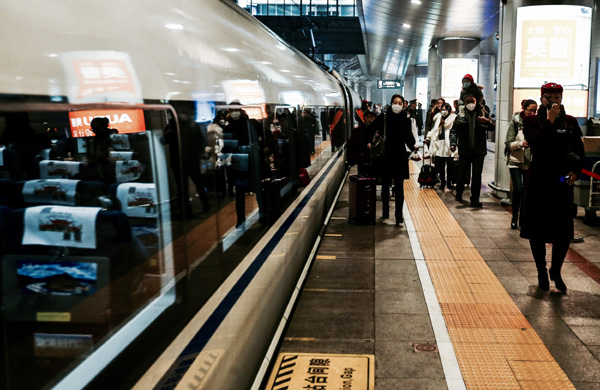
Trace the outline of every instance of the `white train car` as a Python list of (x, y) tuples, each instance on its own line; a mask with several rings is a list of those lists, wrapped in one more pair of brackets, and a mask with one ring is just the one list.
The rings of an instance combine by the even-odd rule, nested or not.
[[(229, 0), (96, 2), (27, 0), (0, 4), (0, 25), (2, 29), (0, 84), (0, 236), (2, 321), (2, 389), (159, 388), (192, 385), (199, 389), (240, 389), (258, 385), (270, 358), (273, 338), (285, 322), (287, 306), (344, 173), (343, 149), (361, 99), (339, 79), (294, 49)], [(211, 367), (200, 377), (196, 374), (207, 364)]]

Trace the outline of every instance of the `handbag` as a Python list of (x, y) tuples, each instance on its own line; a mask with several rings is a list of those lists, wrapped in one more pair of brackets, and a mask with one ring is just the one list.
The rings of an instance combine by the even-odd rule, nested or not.
[(382, 137), (377, 131), (373, 138), (371, 145), (371, 161), (376, 162), (382, 160), (385, 156), (386, 129), (386, 116), (384, 112), (384, 131)]

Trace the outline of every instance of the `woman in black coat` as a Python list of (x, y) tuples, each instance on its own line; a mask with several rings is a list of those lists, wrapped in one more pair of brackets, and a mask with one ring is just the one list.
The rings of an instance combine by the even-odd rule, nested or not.
[(409, 172), (408, 161), (409, 153), (406, 148), (418, 150), (415, 139), (412, 133), (411, 120), (403, 110), (404, 98), (397, 94), (392, 96), (391, 104), (387, 111), (379, 116), (368, 129), (369, 139), (373, 139), (375, 133), (386, 136), (385, 155), (381, 162), (373, 161), (375, 173), (382, 178), (382, 188), (381, 197), (383, 208), (383, 219), (389, 218), (389, 211), (390, 187), (393, 179), (395, 186), (395, 208), (396, 226), (403, 222), (402, 209), (404, 201), (403, 181), (409, 178)]
[(582, 169), (584, 154), (581, 130), (575, 118), (566, 114), (561, 104), (563, 87), (554, 83), (549, 83), (542, 86), (542, 104), (537, 115), (526, 116), (523, 120), (523, 130), (525, 138), (531, 148), (532, 159), (526, 183), (520, 222), (522, 237), (530, 240), (530, 245), (538, 273), (539, 289), (549, 290), (548, 275), (545, 258), (545, 243), (552, 243), (552, 261), (549, 273), (558, 290), (565, 292), (567, 288), (561, 277), (561, 268), (567, 253), (574, 230), (573, 221), (573, 186)]

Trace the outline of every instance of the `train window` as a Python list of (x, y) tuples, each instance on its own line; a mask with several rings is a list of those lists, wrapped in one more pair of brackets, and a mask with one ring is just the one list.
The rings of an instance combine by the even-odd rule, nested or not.
[[(164, 106), (137, 106), (99, 105), (79, 106), (39, 104), (35, 106), (0, 106), (0, 116), (4, 123), (0, 137), (3, 152), (0, 207), (3, 220), (0, 243), (2, 300), (7, 359), (29, 367), (35, 366), (37, 359), (52, 359), (52, 364), (36, 370), (36, 376), (24, 376), (9, 370), (8, 375), (15, 388), (37, 388), (54, 379), (54, 375), (85, 354), (94, 359), (93, 351), (114, 339), (104, 337), (119, 329), (129, 328), (141, 333), (150, 318), (134, 315), (159, 302), (163, 310), (175, 301), (169, 290), (176, 273), (175, 234), (183, 229), (176, 224), (181, 214), (174, 205), (176, 186), (170, 171), (174, 167), (161, 140), (165, 135), (170, 109)], [(31, 339), (33, 349), (26, 349), (19, 340)], [(113, 342), (113, 353), (124, 347)]]

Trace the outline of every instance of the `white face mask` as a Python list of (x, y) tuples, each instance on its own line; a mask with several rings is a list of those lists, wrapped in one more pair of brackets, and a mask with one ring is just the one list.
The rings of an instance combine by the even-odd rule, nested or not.
[(466, 105), (467, 110), (472, 111), (475, 109), (476, 105), (475, 103), (470, 103)]
[(446, 110), (442, 110), (441, 112), (442, 116), (446, 116), (448, 115), (448, 111)]
[(403, 107), (402, 105), (397, 104), (393, 104), (392, 103), (391, 108), (393, 112), (393, 113), (397, 114), (401, 112)]
[(231, 119), (236, 120), (238, 120), (241, 116), (241, 112), (239, 111), (232, 111), (230, 114)]

